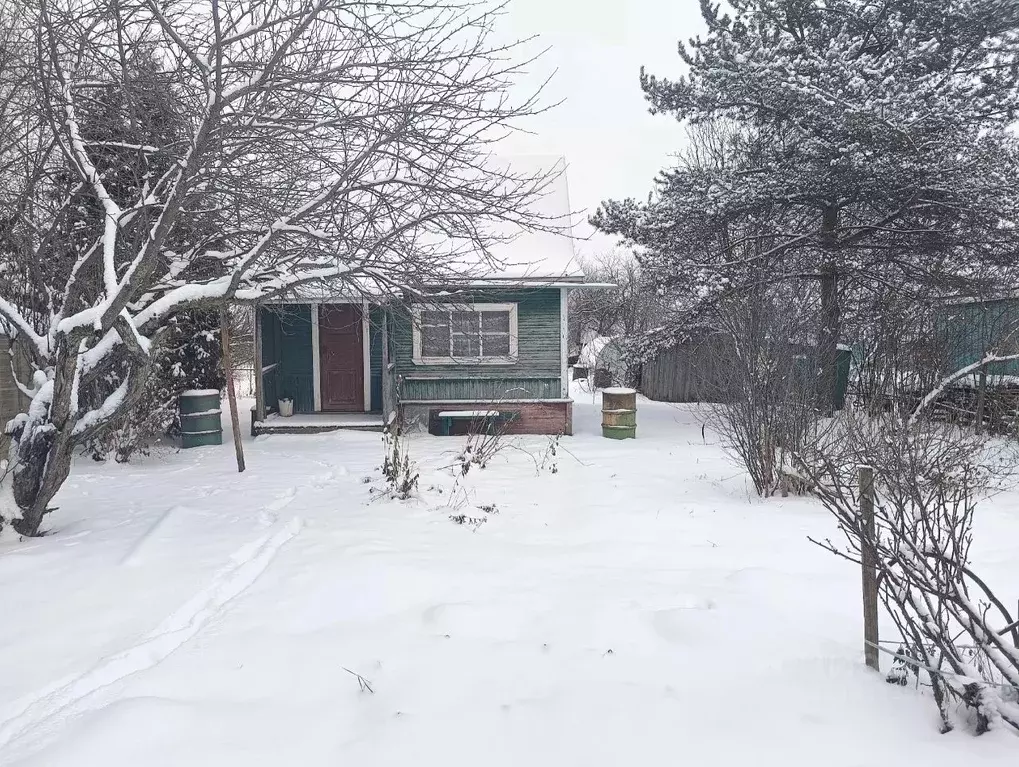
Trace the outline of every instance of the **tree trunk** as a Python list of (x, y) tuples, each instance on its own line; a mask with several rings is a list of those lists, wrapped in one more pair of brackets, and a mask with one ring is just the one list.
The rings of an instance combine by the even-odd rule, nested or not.
[(838, 384), (837, 369), (838, 343), (841, 320), (841, 312), (837, 294), (838, 288), (837, 274), (834, 268), (826, 267), (820, 276), (821, 298), (821, 325), (818, 348), (820, 371), (820, 380), (819, 391), (822, 411), (829, 414), (836, 409)]
[(28, 435), (16, 432), (14, 450), (15, 466), (12, 476), (12, 487), (14, 500), (20, 511), (20, 519), (13, 520), (13, 527), (20, 535), (31, 537), (38, 535), (45, 514), (51, 511), (49, 504), (69, 475), (73, 453), (73, 443), (52, 429), (48, 430), (37, 429)]
[(237, 405), (232, 357), (230, 346), (231, 335), (230, 330), (230, 315), (228, 307), (224, 307), (221, 311), (221, 342), (222, 360), (228, 395), (234, 443), (238, 472), (244, 472), (245, 464)]
[(822, 247), (826, 250), (827, 262), (820, 269), (821, 315), (818, 345), (819, 382), (818, 391), (821, 412), (830, 415), (836, 409), (838, 380), (837, 371), (838, 348), (841, 320), (841, 309), (838, 294), (838, 271), (835, 264), (836, 232), (838, 224), (838, 209), (833, 207), (826, 207), (823, 213), (821, 232)]
[(0, 524), (10, 523), (19, 534), (30, 537), (39, 535), (44, 516), (53, 510), (49, 505), (69, 475), (75, 448), (103, 431), (121, 415), (135, 405), (144, 390), (144, 384), (151, 372), (153, 356), (163, 337), (158, 333), (152, 336), (150, 351), (131, 363), (127, 373), (126, 394), (101, 415), (92, 410), (94, 418), (84, 424), (81, 416), (71, 405), (76, 402), (75, 382), (79, 364), (78, 341), (65, 336), (59, 341), (53, 369), (51, 396), (44, 400), (34, 400), (28, 410), (22, 414), (24, 419), (11, 435), (14, 466), (10, 482), (19, 517), (12, 520), (0, 519)]

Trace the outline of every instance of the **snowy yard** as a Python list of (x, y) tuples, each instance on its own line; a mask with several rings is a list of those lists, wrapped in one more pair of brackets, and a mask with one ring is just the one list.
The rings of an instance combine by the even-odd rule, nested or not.
[[(454, 512), (450, 461), (462, 438), (412, 437), (409, 450), (422, 469), (420, 496), (407, 502), (371, 500), (382, 452), (380, 435), (346, 432), (317, 436), (275, 436), (247, 442), (248, 472), (235, 474), (231, 446), (157, 455), (129, 467), (81, 462), (58, 498), (49, 538), (4, 545), (0, 557), (0, 763), (51, 767), (407, 765), (827, 765), (923, 764), (930, 767), (1013, 762), (1016, 742), (1006, 733), (937, 735), (936, 708), (911, 689), (891, 687), (862, 667), (859, 572), (807, 542), (834, 533), (834, 522), (810, 499), (753, 499), (745, 478), (702, 433), (692, 409), (641, 401), (637, 441), (614, 442), (598, 435), (598, 403), (578, 394), (575, 437), (562, 442), (556, 472), (535, 470), (549, 440), (525, 437), (464, 481), (470, 502)], [(1016, 594), (1019, 495), (984, 503), (978, 511), (976, 563), (1005, 593)], [(449, 520), (460, 512), (488, 519), (476, 529)]]

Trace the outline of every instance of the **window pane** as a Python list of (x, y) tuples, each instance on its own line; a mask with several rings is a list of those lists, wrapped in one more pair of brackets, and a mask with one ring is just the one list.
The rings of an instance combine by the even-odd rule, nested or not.
[(507, 311), (486, 311), (481, 313), (482, 330), (487, 334), (489, 332), (503, 333), (508, 334), (510, 327), (510, 313)]
[(470, 334), (477, 335), (479, 327), (477, 313), (469, 311), (455, 311), (451, 313), (451, 328), (454, 334)]
[(484, 355), (487, 357), (508, 357), (510, 354), (510, 338), (508, 333), (494, 334), (485, 333), (484, 338)]
[(423, 311), (421, 314), (421, 322), (422, 326), (448, 326), (449, 320), (449, 316), (448, 312), (442, 311)]
[(422, 326), (421, 330), (422, 344), (422, 355), (426, 357), (448, 357), (450, 353), (450, 335), (448, 325), (434, 326)]
[(461, 357), (474, 358), (479, 357), (481, 352), (480, 345), (480, 337), (476, 328), (472, 334), (456, 333), (452, 334), (453, 354), (456, 357)]

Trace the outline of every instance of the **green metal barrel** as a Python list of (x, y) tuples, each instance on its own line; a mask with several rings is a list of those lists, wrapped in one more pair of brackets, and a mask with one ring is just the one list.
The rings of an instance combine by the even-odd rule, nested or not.
[(624, 388), (609, 388), (602, 391), (603, 408), (602, 413), (602, 431), (604, 437), (612, 439), (631, 439), (636, 437), (636, 390)]
[(222, 445), (223, 439), (221, 404), (221, 395), (219, 390), (194, 390), (185, 392), (180, 396), (179, 411), (183, 449), (211, 445)]

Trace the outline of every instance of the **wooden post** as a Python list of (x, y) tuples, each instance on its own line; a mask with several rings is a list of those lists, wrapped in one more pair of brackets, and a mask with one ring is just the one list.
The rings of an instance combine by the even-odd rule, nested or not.
[(388, 319), (391, 308), (387, 305), (383, 305), (381, 333), (382, 353), (381, 369), (382, 377), (382, 406), (384, 423), (388, 424), (388, 420), (394, 408), (390, 365), (389, 342), (389, 324)]
[(226, 381), (238, 471), (242, 473), (245, 469), (245, 464), (237, 405), (233, 366), (230, 345), (230, 315), (228, 306), (224, 306), (221, 311), (221, 347), (223, 366)]
[(986, 403), (987, 369), (986, 371), (986, 365), (980, 368), (978, 379), (978, 392), (975, 417), (975, 435), (981, 435), (983, 431)]
[(862, 581), (864, 630), (864, 651), (866, 665), (876, 671), (880, 671), (879, 660), (878, 597), (876, 552), (872, 543), (875, 538), (876, 530), (874, 508), (874, 490), (873, 469), (869, 466), (859, 466), (861, 547)]
[(263, 385), (263, 359), (262, 336), (261, 305), (256, 303), (253, 308), (254, 316), (253, 330), (254, 334), (254, 366), (256, 406), (255, 419), (260, 422), (265, 420), (265, 407)]

